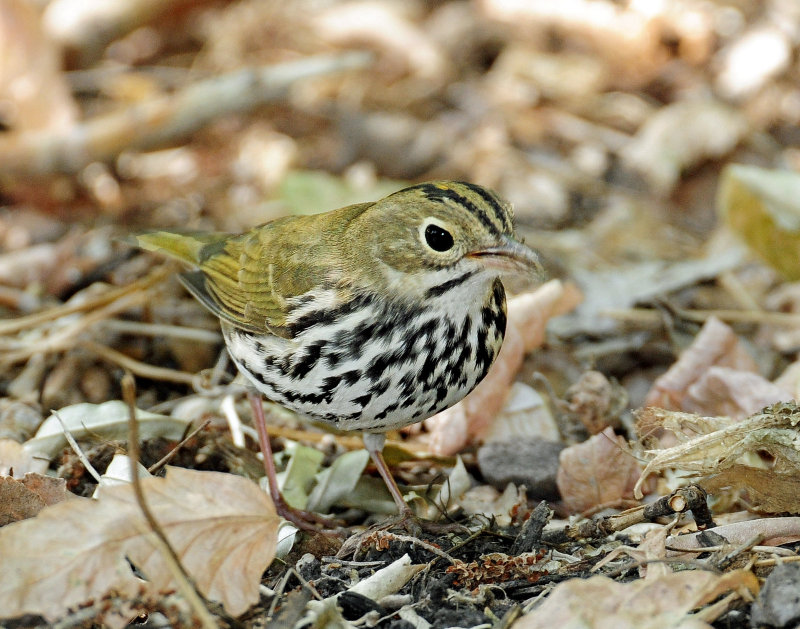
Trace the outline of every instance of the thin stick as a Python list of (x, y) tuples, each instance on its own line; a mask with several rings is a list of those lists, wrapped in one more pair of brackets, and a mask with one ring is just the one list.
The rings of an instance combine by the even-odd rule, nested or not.
[(154, 535), (155, 545), (176, 583), (177, 587), (205, 629), (218, 629), (218, 625), (208, 609), (204, 598), (197, 590), (193, 582), (183, 567), (178, 557), (162, 529), (154, 517), (147, 504), (139, 477), (137, 466), (139, 461), (138, 424), (136, 417), (135, 388), (135, 382), (132, 374), (128, 372), (123, 377), (121, 383), (123, 398), (129, 409), (129, 442), (128, 446), (131, 469), (131, 480), (137, 502), (147, 524)]
[(145, 289), (163, 280), (172, 270), (172, 265), (162, 265), (143, 278), (123, 287), (112, 288), (95, 297), (79, 303), (68, 303), (37, 313), (6, 321), (0, 322), (0, 335), (10, 334), (25, 329), (29, 329), (70, 314), (92, 310), (110, 303), (128, 294)]
[(392, 533), (379, 530), (369, 534), (369, 537), (373, 537), (378, 540), (386, 539), (392, 541), (406, 542), (412, 544), (428, 551), (435, 555), (448, 561), (453, 565), (458, 564), (457, 560), (447, 553), (433, 545), (418, 538), (411, 536)]
[(118, 319), (108, 319), (103, 324), (104, 328), (110, 331), (119, 333), (144, 336), (161, 336), (204, 343), (215, 344), (223, 340), (220, 332), (213, 330), (175, 325), (147, 323), (135, 321), (129, 321)]
[(118, 351), (93, 341), (82, 341), (82, 346), (103, 358), (122, 367), (136, 375), (156, 380), (192, 385), (195, 380), (195, 375), (190, 373), (151, 365), (136, 360)]
[[(800, 314), (773, 312), (737, 310), (701, 310), (675, 309), (675, 315), (688, 321), (702, 323), (712, 316), (728, 322), (762, 324), (766, 324), (791, 327), (800, 325)], [(662, 316), (658, 311), (644, 308), (633, 308), (621, 310), (604, 310), (600, 315), (623, 321), (641, 324), (658, 325), (662, 322)]]
[(210, 419), (204, 422), (177, 444), (161, 459), (149, 467), (147, 471), (151, 474), (154, 474), (158, 471), (167, 463), (171, 460), (180, 449), (184, 445), (197, 434), (211, 423)]
[(352, 51), (336, 55), (321, 55), (276, 65), (238, 70), (221, 76), (199, 81), (169, 95), (153, 97), (55, 132), (36, 131), (4, 134), (0, 138), (0, 170), (5, 176), (57, 173), (79, 173), (90, 162), (112, 160), (123, 150), (147, 150), (170, 144), (188, 136), (214, 119), (227, 114), (250, 111), (267, 103), (283, 100), (293, 85), (309, 78), (365, 67), (371, 62), (373, 56), (362, 51)]
[(61, 425), (65, 438), (81, 462), (92, 477), (99, 483), (101, 482), (101, 476), (91, 463), (84, 453), (60, 416), (59, 412), (54, 410), (53, 414)]
[(242, 423), (235, 408), (234, 397), (231, 393), (225, 396), (220, 404), (220, 409), (227, 420), (233, 444), (238, 447), (245, 447), (245, 440)]
[(2, 357), (2, 364), (13, 364), (27, 359), (33, 355), (41, 353), (52, 353), (69, 349), (75, 346), (83, 332), (92, 325), (147, 301), (151, 297), (143, 291), (127, 295), (96, 310), (87, 313), (73, 323), (57, 328), (45, 337), (25, 344), (19, 349)]

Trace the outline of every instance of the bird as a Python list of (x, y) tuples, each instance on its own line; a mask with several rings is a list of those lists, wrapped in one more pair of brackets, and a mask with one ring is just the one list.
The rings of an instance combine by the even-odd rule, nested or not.
[(343, 431), (357, 431), (394, 500), (401, 518), (413, 517), (382, 456), (386, 432), (417, 423), (459, 402), (483, 379), (500, 350), (506, 327), (506, 295), (502, 279), (509, 272), (542, 279), (544, 273), (536, 253), (515, 236), (512, 206), (490, 189), (464, 181), (432, 181), (409, 186), (374, 202), (355, 204), (319, 214), (282, 217), (239, 234), (153, 230), (134, 235), (134, 245), (183, 261), (189, 268), (178, 276), (186, 289), (219, 319), (227, 351), (250, 387), (249, 398), (260, 442), (270, 492), (278, 513), (300, 528), (317, 530), (328, 519), (289, 506), (279, 492), (265, 422), (261, 395), (307, 419)]

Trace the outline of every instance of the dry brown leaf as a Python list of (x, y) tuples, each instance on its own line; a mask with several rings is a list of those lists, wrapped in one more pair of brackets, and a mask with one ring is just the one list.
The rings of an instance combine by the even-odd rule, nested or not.
[(323, 39), (339, 45), (368, 44), (384, 52), (393, 64), (402, 63), (409, 72), (428, 79), (443, 80), (450, 72), (447, 59), (434, 41), (403, 13), (412, 5), (408, 4), (387, 3), (365, 0), (353, 2), (333, 4), (330, 8), (317, 12), (312, 22), (313, 28)]
[(64, 479), (44, 476), (34, 473), (29, 473), (21, 480), (5, 476), (0, 476), (0, 526), (4, 526), (13, 522), (33, 517), (48, 505), (52, 505), (62, 501), (69, 495), (66, 490), (66, 483)]
[(555, 33), (561, 38), (580, 42), (581, 48), (594, 57), (600, 58), (617, 85), (629, 87), (640, 85), (650, 80), (662, 66), (666, 53), (660, 42), (661, 38), (656, 12), (645, 12), (605, 0), (576, 0), (569, 2), (553, 2), (549, 0), (530, 0), (511, 2), (500, 0), (482, 0), (478, 5), (488, 21), (498, 21), (524, 33), (526, 38), (534, 41), (548, 33)]
[(695, 383), (713, 366), (720, 366), (742, 371), (756, 372), (756, 363), (747, 352), (731, 328), (715, 317), (710, 317), (692, 343), (666, 373), (656, 380), (645, 401), (645, 405), (674, 410), (691, 410), (685, 408), (688, 388)]
[(36, 473), (27, 473), (20, 479), (0, 475), (0, 526), (37, 515), (44, 507), (56, 504), (66, 499), (75, 497), (67, 491), (65, 479), (46, 476)]
[(551, 318), (571, 310), (581, 301), (581, 295), (575, 286), (554, 279), (531, 292), (518, 295), (509, 300), (507, 325), (505, 339), (499, 354), (484, 380), (461, 402), (427, 420), (426, 425), (430, 431), (429, 447), (433, 453), (440, 455), (450, 455), (459, 451), (470, 442), (485, 435), (492, 420), (503, 408), (512, 384), (526, 353), (538, 347), (544, 340), (546, 323)]
[(620, 583), (603, 576), (596, 576), (589, 579), (573, 579), (558, 585), (541, 606), (514, 623), (514, 629), (551, 629), (555, 627), (580, 627), (584, 629), (662, 629), (666, 627), (698, 629), (711, 626), (689, 615), (691, 611), (730, 591), (744, 588), (754, 596), (759, 590), (757, 578), (747, 570), (736, 570), (720, 575), (708, 571), (690, 570), (660, 576), (654, 579), (642, 579), (628, 583)]
[(11, 439), (0, 439), (0, 476), (10, 475), (16, 478), (21, 478), (29, 472), (36, 472), (41, 473), (45, 472), (48, 466), (48, 461), (42, 458), (36, 458), (20, 443)]
[(634, 485), (641, 472), (641, 465), (628, 449), (624, 438), (615, 435), (613, 429), (608, 428), (601, 433), (582, 443), (571, 446), (561, 451), (559, 459), (559, 468), (556, 482), (565, 505), (573, 512), (581, 513), (600, 506), (618, 505), (624, 500), (632, 498)]
[(668, 430), (683, 442), (673, 447), (646, 451), (647, 455), (653, 457), (644, 469), (635, 489), (637, 498), (641, 497), (641, 486), (648, 475), (669, 468), (674, 468), (695, 473), (699, 478), (716, 474), (734, 466), (740, 458), (748, 454), (768, 453), (774, 460), (771, 471), (775, 474), (797, 474), (800, 469), (800, 443), (797, 436), (797, 426), (800, 421), (800, 409), (793, 403), (781, 403), (770, 407), (744, 420), (735, 421), (727, 417), (702, 417), (698, 415), (654, 408), (644, 408), (637, 413), (637, 431), (642, 435), (639, 425), (647, 426), (649, 430), (660, 428)]
[(703, 480), (701, 484), (708, 494), (717, 496), (724, 492), (737, 492), (742, 494), (750, 510), (764, 514), (795, 513), (800, 512), (800, 479), (796, 473), (779, 473), (771, 469), (762, 469), (746, 465), (737, 464)]
[(582, 374), (578, 381), (571, 385), (564, 394), (564, 400), (563, 411), (569, 414), (570, 419), (581, 423), (590, 434), (598, 434), (608, 427), (617, 428), (621, 426), (620, 415), (628, 403), (628, 397), (625, 389), (615, 382), (611, 381), (601, 372), (591, 370)]
[(694, 383), (687, 390), (687, 396), (683, 409), (706, 415), (722, 415), (734, 418), (745, 418), (769, 405), (779, 402), (792, 400), (791, 394), (779, 386), (770, 382), (758, 374), (724, 367), (712, 366)]
[[(97, 500), (69, 501), (45, 509), (35, 518), (12, 524), (0, 530), (0, 555), (9, 571), (0, 584), (0, 609), (9, 617), (31, 612), (53, 620), (69, 608), (102, 596), (112, 590), (125, 599), (147, 588), (157, 591), (175, 588), (170, 572), (153, 544), (130, 485), (100, 487)], [(238, 616), (257, 601), (261, 575), (274, 557), (279, 521), (270, 498), (255, 484), (232, 474), (169, 468), (166, 478), (144, 478), (142, 483), (149, 506), (184, 566), (201, 592), (208, 598), (221, 602), (228, 613)], [(136, 579), (128, 563), (128, 558), (147, 577), (147, 583)]]

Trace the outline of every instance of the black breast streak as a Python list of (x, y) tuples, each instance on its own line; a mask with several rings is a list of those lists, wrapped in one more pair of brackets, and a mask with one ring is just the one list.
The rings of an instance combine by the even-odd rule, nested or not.
[(304, 346), (304, 353), (298, 357), (295, 353), (295, 358), (286, 374), (295, 380), (304, 378), (314, 367), (318, 361), (326, 344), (326, 340), (319, 340)]
[(372, 301), (372, 297), (365, 295), (355, 297), (333, 308), (322, 308), (306, 313), (291, 323), (287, 323), (286, 327), (291, 337), (295, 338), (313, 326), (320, 325), (333, 325), (342, 318), (362, 308), (369, 307)]
[(489, 344), (489, 335), (496, 336), (501, 343), (504, 337), (507, 319), (506, 315), (505, 292), (501, 282), (496, 280), (490, 301), (481, 311), (481, 326), (477, 333), (476, 356), (475, 364), (478, 375), (476, 384), (484, 378), (496, 356), (496, 351)]
[(385, 419), (391, 413), (395, 412), (399, 407), (399, 403), (395, 402), (385, 407), (383, 410), (376, 414), (374, 418), (376, 421)]

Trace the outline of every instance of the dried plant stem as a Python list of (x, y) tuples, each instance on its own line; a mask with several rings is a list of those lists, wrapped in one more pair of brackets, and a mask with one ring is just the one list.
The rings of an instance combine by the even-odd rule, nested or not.
[(92, 310), (113, 302), (129, 294), (144, 290), (162, 281), (172, 272), (172, 265), (162, 265), (143, 278), (123, 287), (111, 288), (102, 294), (95, 297), (79, 303), (69, 303), (37, 313), (6, 321), (0, 322), (0, 335), (11, 334), (25, 329), (29, 329), (70, 314)]
[(182, 440), (177, 444), (163, 457), (158, 461), (149, 467), (147, 471), (151, 474), (155, 474), (165, 465), (171, 460), (180, 449), (184, 445), (197, 434), (211, 423), (211, 420), (207, 420), (191, 432)]
[(120, 366), (139, 376), (162, 381), (193, 385), (196, 376), (190, 373), (161, 367), (153, 366), (134, 359), (120, 352), (98, 343), (91, 341), (82, 341), (81, 346), (103, 358)]
[(211, 344), (219, 343), (223, 340), (220, 332), (214, 330), (173, 325), (145, 323), (136, 321), (129, 321), (117, 319), (108, 319), (103, 323), (104, 328), (112, 332), (126, 334), (145, 336), (160, 336)]
[(157, 549), (174, 579), (178, 590), (190, 606), (203, 627), (207, 629), (218, 629), (218, 624), (208, 609), (206, 603), (186, 572), (173, 548), (170, 544), (163, 530), (155, 519), (147, 504), (142, 487), (137, 468), (139, 460), (138, 425), (136, 417), (135, 382), (132, 374), (128, 372), (123, 377), (121, 382), (123, 398), (129, 409), (129, 440), (128, 447), (131, 470), (131, 480), (137, 502), (147, 524), (153, 534), (152, 538), (155, 543)]
[(368, 52), (352, 51), (336, 55), (322, 55), (282, 64), (256, 68), (248, 68), (195, 83), (173, 94), (158, 96), (57, 132), (47, 133), (40, 131), (4, 134), (0, 139), (0, 173), (18, 176), (55, 173), (77, 173), (91, 162), (114, 159), (122, 150), (145, 150), (160, 147), (186, 137), (212, 120), (226, 114), (249, 111), (265, 104), (283, 99), (294, 84), (305, 79), (368, 66), (372, 58)]
[(101, 482), (101, 476), (91, 463), (67, 427), (65, 423), (57, 411), (53, 410), (53, 414), (61, 425), (65, 438), (85, 468), (94, 479), (99, 483)]
[[(675, 314), (680, 318), (690, 321), (702, 323), (713, 316), (724, 321), (735, 323), (766, 324), (791, 327), (800, 326), (800, 314), (777, 312), (768, 312), (757, 310), (692, 310), (676, 309)], [(643, 308), (633, 308), (621, 310), (606, 310), (599, 314), (620, 321), (643, 325), (661, 325), (663, 321), (662, 313), (656, 310)]]
[(123, 296), (119, 299), (85, 315), (75, 322), (58, 329), (45, 337), (24, 344), (22, 348), (4, 355), (1, 364), (11, 364), (25, 360), (36, 354), (42, 354), (53, 353), (70, 349), (78, 343), (81, 335), (85, 330), (96, 323), (149, 300), (150, 296), (145, 292), (139, 292)]

